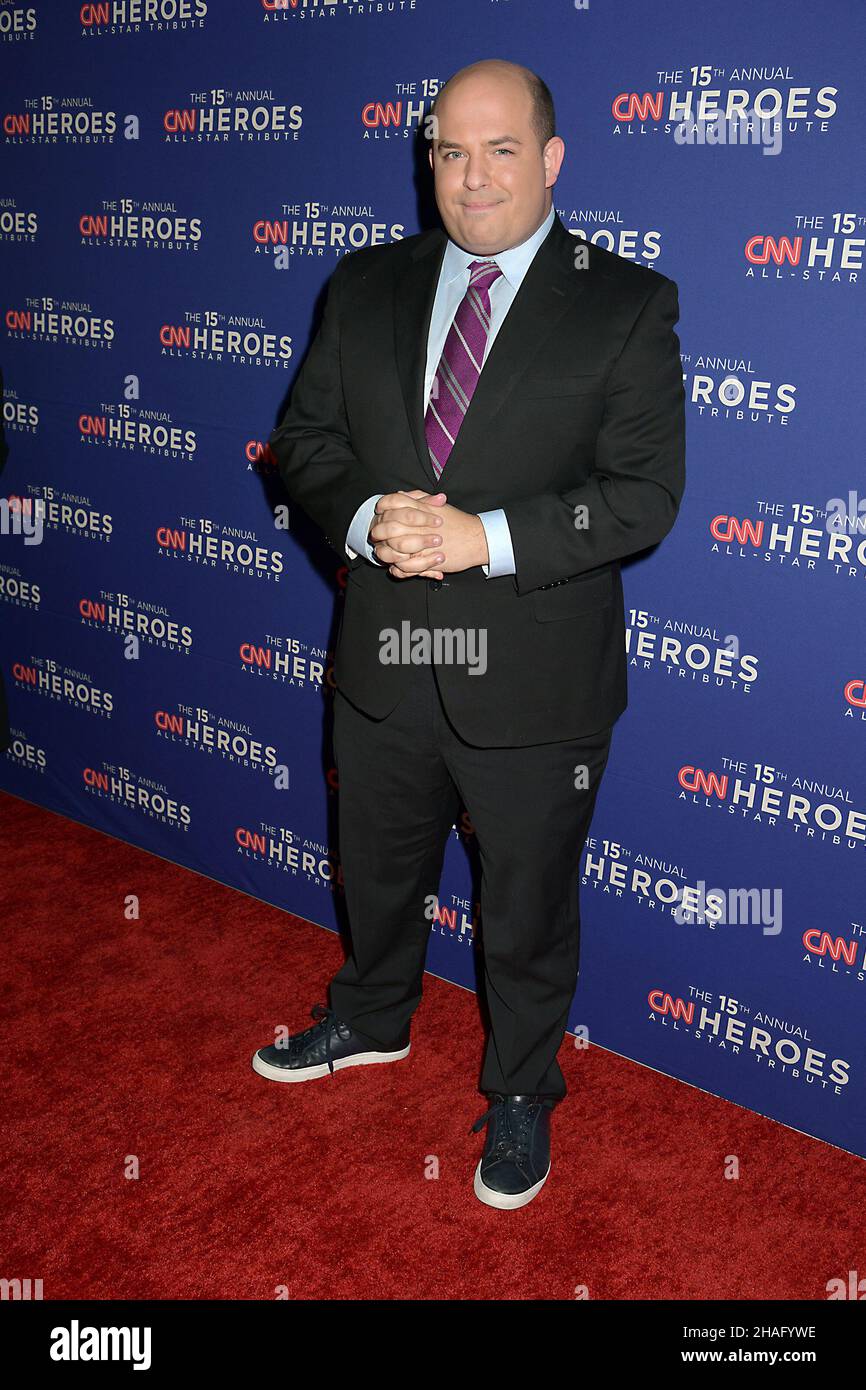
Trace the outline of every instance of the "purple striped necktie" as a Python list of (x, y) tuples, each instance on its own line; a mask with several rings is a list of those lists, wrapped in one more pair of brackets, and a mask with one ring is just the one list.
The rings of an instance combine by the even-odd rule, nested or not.
[(490, 326), (491, 314), (489, 288), (502, 273), (495, 261), (476, 260), (470, 263), (470, 278), (467, 292), (458, 307), (446, 339), (436, 374), (431, 386), (430, 399), (425, 416), (425, 431), (431, 462), (437, 477), (441, 475), (454, 444), (480, 375)]

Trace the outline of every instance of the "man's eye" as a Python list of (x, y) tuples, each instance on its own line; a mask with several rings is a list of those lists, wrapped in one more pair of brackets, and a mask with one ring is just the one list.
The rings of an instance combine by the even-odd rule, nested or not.
[[(449, 160), (452, 155), (460, 155), (462, 151), (449, 150), (451, 151), (445, 151), (443, 157), (445, 160)], [(510, 156), (513, 156), (514, 152), (506, 147), (501, 147), (494, 152), (497, 153), (504, 153)]]

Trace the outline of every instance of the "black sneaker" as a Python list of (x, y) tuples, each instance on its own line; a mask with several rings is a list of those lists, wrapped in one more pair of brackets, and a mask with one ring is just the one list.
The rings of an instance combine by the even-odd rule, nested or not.
[(507, 1096), (496, 1092), (488, 1098), (493, 1102), (490, 1109), (475, 1122), (471, 1132), (478, 1132), (486, 1123), (488, 1127), (484, 1150), (474, 1177), (474, 1194), (485, 1204), (501, 1209), (516, 1209), (530, 1202), (539, 1192), (550, 1172), (549, 1116), (556, 1102), (548, 1097), (532, 1095)]
[(346, 1067), (391, 1062), (406, 1057), (410, 1050), (407, 1030), (405, 1044), (388, 1050), (372, 1050), (369, 1042), (362, 1039), (329, 1008), (318, 1003), (310, 1013), (318, 1021), (306, 1030), (290, 1036), (281, 1044), (260, 1048), (252, 1058), (253, 1069), (261, 1076), (280, 1082), (301, 1082), (322, 1077)]

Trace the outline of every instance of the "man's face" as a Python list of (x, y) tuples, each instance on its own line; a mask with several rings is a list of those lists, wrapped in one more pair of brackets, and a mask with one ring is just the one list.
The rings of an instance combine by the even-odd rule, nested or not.
[(530, 123), (532, 99), (523, 83), (515, 77), (487, 75), (468, 76), (443, 95), (437, 109), (438, 128), (431, 143), (430, 162), (434, 173), (436, 202), (446, 230), (453, 241), (477, 256), (490, 256), (524, 242), (541, 224), (550, 206), (549, 190), (555, 182), (564, 153), (564, 143), (556, 136), (542, 150)]

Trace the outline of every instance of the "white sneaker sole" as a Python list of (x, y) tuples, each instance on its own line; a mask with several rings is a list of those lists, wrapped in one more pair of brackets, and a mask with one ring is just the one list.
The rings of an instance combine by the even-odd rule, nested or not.
[(526, 1191), (518, 1194), (503, 1194), (488, 1188), (484, 1183), (481, 1176), (481, 1160), (479, 1160), (474, 1179), (474, 1193), (484, 1204), (498, 1209), (509, 1210), (517, 1209), (531, 1202), (546, 1182), (551, 1170), (551, 1164), (541, 1180)]
[[(263, 1060), (256, 1051), (252, 1059), (252, 1068), (260, 1075), (268, 1079), (280, 1082), (296, 1083), (308, 1081), (330, 1075), (330, 1069), (326, 1063), (307, 1068), (289, 1069), (273, 1065)], [(411, 1043), (402, 1050), (394, 1052), (369, 1052), (356, 1054), (349, 1057), (333, 1060), (334, 1071), (353, 1066), (382, 1064), (391, 1062), (405, 1058), (410, 1052)]]

